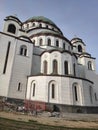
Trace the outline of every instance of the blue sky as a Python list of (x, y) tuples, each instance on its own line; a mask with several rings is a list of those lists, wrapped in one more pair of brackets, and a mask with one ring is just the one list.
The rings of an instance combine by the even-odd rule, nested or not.
[(98, 69), (98, 0), (0, 0), (0, 31), (2, 31), (3, 25), (3, 20), (6, 16), (13, 15), (17, 15), (18, 18), (23, 22), (29, 18), (35, 16), (44, 16), (52, 20), (62, 31), (65, 37), (69, 39), (70, 40), (76, 36), (82, 39), (86, 45), (86, 48), (87, 52), (91, 53), (92, 57), (96, 57), (97, 61), (96, 60), (97, 71)]

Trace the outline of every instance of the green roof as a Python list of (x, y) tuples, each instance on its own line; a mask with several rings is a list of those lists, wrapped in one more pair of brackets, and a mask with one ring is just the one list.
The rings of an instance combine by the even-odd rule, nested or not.
[(52, 24), (56, 26), (54, 22), (47, 18), (43, 16), (35, 16), (30, 18), (25, 22), (34, 21), (41, 21), (46, 22)]
[(45, 34), (50, 33), (60, 35), (62, 36), (63, 35), (58, 32), (55, 32), (50, 30), (46, 30), (44, 31), (39, 32), (42, 33), (47, 33)]

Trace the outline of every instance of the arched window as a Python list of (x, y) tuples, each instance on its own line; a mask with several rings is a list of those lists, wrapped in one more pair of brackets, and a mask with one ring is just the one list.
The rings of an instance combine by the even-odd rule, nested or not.
[(56, 99), (58, 100), (58, 86), (57, 82), (52, 80), (52, 81), (49, 82), (48, 87), (48, 102), (52, 102), (50, 101)]
[(52, 40), (48, 39), (48, 46), (51, 46), (51, 41)]
[(73, 85), (73, 98), (75, 102), (79, 101), (79, 89), (78, 91), (79, 87), (78, 89), (78, 85), (79, 84), (75, 83)]
[(90, 61), (88, 61), (88, 69), (91, 70), (92, 70), (92, 62)]
[(82, 52), (82, 46), (80, 45), (78, 45), (78, 52)]
[(63, 47), (64, 51), (66, 48), (65, 47), (65, 43), (63, 43)]
[(31, 98), (35, 97), (36, 93), (36, 81), (32, 81), (31, 83), (30, 92), (30, 99), (33, 99)]
[(32, 84), (33, 86), (32, 85), (33, 89), (32, 95), (34, 98), (35, 94), (35, 88), (36, 84), (34, 83)]
[(90, 100), (92, 104), (93, 102), (93, 91), (92, 86), (89, 86), (89, 90)]
[(43, 64), (44, 68), (44, 74), (47, 74), (47, 61), (45, 61), (43, 62), (44, 66)]
[(41, 38), (39, 41), (39, 42), (40, 47), (43, 43), (43, 40)]
[(20, 48), (20, 55), (27, 56), (27, 47), (24, 45), (23, 44)]
[(42, 24), (40, 22), (39, 27), (42, 27)]
[(78, 99), (77, 91), (77, 87), (75, 86), (74, 87), (75, 98), (75, 101), (79, 100)]
[(54, 99), (55, 97), (55, 84), (52, 84), (51, 88), (52, 86), (51, 91), (51, 98)]
[(60, 41), (56, 40), (56, 47), (59, 47), (59, 42)]
[(35, 23), (33, 23), (32, 25), (34, 28), (35, 24)]
[(58, 73), (58, 65), (57, 60), (53, 60), (53, 73), (56, 74)]
[(68, 61), (65, 61), (64, 64), (64, 73), (66, 74), (70, 73), (68, 71)]
[(18, 91), (22, 91), (22, 86), (20, 82), (18, 84), (18, 88), (17, 89)]
[(46, 28), (48, 28), (48, 25), (46, 25)]
[(8, 32), (15, 34), (16, 30), (16, 28), (14, 24), (10, 24), (8, 27)]

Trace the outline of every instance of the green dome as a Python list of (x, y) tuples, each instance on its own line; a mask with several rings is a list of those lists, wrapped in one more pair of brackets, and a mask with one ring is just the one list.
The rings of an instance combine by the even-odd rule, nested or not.
[(35, 16), (30, 18), (26, 21), (25, 22), (38, 21), (40, 22), (41, 21), (51, 24), (55, 25), (56, 26), (54, 22), (53, 22), (49, 19), (43, 16)]

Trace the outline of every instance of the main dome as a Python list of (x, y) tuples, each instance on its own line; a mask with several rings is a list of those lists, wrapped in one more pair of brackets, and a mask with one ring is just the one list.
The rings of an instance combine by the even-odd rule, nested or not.
[(34, 16), (25, 21), (26, 22), (33, 22), (34, 21), (45, 22), (56, 26), (54, 22), (47, 18), (43, 16)]

